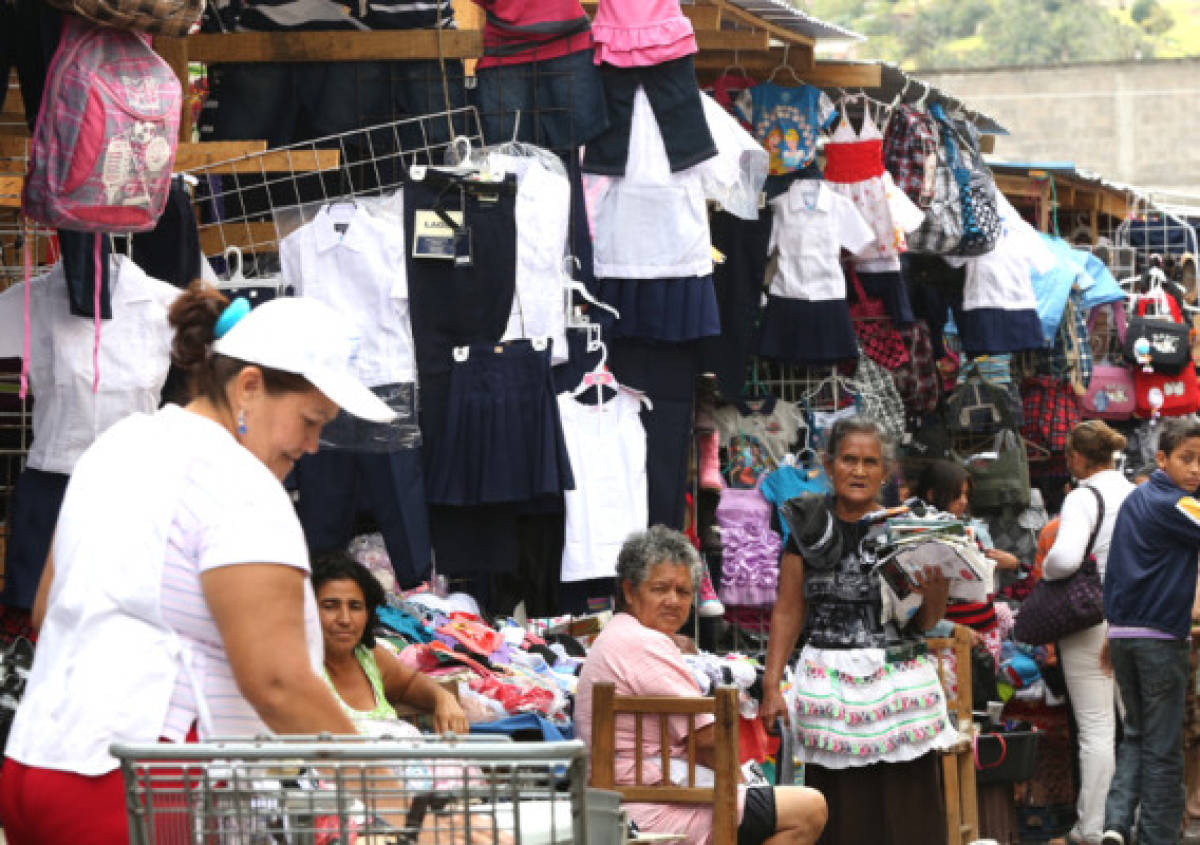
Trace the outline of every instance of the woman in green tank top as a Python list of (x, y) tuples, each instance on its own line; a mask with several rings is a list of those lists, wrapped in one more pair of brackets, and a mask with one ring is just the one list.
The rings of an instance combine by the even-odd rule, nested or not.
[(436, 732), (468, 733), (469, 727), (465, 714), (454, 696), (414, 669), (403, 664), (374, 639), (375, 608), (384, 603), (383, 589), (373, 575), (344, 552), (332, 552), (314, 561), (312, 578), (323, 632), (325, 678), (349, 715), (363, 733), (369, 732), (373, 723), (398, 721), (393, 704), (404, 704), (432, 714)]

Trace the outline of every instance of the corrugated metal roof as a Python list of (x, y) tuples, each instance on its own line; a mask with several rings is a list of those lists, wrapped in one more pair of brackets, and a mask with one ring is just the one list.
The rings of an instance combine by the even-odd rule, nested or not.
[(986, 134), (1005, 135), (1009, 134), (1008, 130), (991, 116), (969, 107), (964, 101), (945, 91), (929, 85), (919, 78), (909, 74), (898, 66), (888, 62), (881, 62), (881, 85), (879, 89), (871, 89), (871, 95), (886, 102), (890, 102), (898, 96), (903, 95), (905, 102), (913, 102), (923, 97), (928, 105), (939, 101), (949, 113), (961, 111), (966, 115), (980, 132)]
[(831, 23), (816, 18), (797, 8), (785, 0), (728, 0), (733, 4), (748, 12), (776, 25), (815, 40), (828, 39), (849, 39), (859, 41), (867, 40), (864, 35)]

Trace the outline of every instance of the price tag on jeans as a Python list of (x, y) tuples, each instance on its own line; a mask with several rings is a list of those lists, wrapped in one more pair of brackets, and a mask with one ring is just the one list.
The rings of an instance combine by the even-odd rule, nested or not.
[[(414, 215), (413, 249), (412, 254), (414, 258), (430, 258), (448, 260), (456, 260), (456, 229), (447, 224), (438, 213), (432, 210), (418, 209)], [(461, 228), (463, 221), (462, 211), (445, 211), (445, 215)]]

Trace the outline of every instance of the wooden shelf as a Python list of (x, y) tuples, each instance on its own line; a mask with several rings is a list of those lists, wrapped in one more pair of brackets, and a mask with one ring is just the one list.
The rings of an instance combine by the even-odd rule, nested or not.
[(445, 30), (440, 33), (435, 30), (410, 30), (406, 31), (362, 31), (246, 32), (192, 35), (184, 39), (155, 38), (155, 47), (159, 50), (159, 42), (186, 42), (186, 60), (213, 64), (226, 63), (381, 61), (392, 61), (445, 58), (450, 59), (475, 58), (482, 54), (482, 33), (475, 30)]

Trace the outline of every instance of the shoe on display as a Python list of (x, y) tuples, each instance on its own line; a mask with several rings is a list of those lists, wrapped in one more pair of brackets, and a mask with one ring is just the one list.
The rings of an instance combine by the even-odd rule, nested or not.
[(699, 616), (703, 618), (711, 618), (723, 616), (726, 609), (719, 599), (713, 586), (710, 574), (706, 565), (703, 571), (700, 587), (698, 610)]

